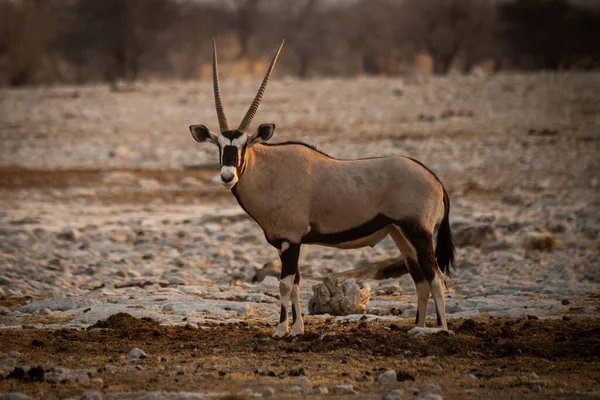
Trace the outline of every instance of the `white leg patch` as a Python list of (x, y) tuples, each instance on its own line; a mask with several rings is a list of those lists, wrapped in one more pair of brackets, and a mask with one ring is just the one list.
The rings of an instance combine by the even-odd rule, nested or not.
[(445, 305), (444, 292), (444, 284), (437, 273), (436, 275), (431, 283), (431, 292), (434, 300), (436, 311), (437, 318), (438, 322), (438, 328), (447, 329), (447, 325)]
[(289, 331), (288, 326), (288, 320), (291, 314), (290, 311), (290, 299), (293, 287), (293, 283), (295, 278), (295, 274), (286, 277), (280, 280), (280, 300), (283, 313), (284, 309), (286, 314), (286, 319), (279, 323), (273, 336), (277, 338), (280, 338), (287, 335)]
[(294, 284), (292, 291), (291, 298), (292, 302), (292, 306), (295, 311), (296, 315), (296, 319), (293, 324), (291, 329), (290, 336), (295, 337), (293, 336), (304, 335), (304, 327), (301, 309), (300, 300), (299, 296), (300, 290), (299, 284)]
[(425, 327), (428, 308), (429, 297), (430, 293), (430, 288), (428, 282), (418, 282), (416, 286), (418, 305), (418, 321), (416, 321), (416, 326), (421, 328)]

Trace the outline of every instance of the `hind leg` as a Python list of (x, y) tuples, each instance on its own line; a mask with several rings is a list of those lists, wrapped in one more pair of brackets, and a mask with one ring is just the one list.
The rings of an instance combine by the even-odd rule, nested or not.
[(428, 306), (429, 296), (430, 291), (429, 286), (419, 266), (418, 261), (417, 252), (415, 248), (405, 236), (399, 227), (394, 226), (394, 229), (390, 230), (390, 235), (401, 252), (416, 287), (417, 297), (417, 311), (416, 315), (415, 326), (423, 328), (425, 324)]
[[(432, 234), (417, 224), (413, 223), (409, 223), (397, 227), (396, 236), (400, 245), (405, 249), (406, 257), (409, 268), (417, 286), (418, 306), (416, 326), (421, 328), (425, 326), (425, 319), (429, 294), (431, 293), (434, 301), (437, 319), (437, 327), (445, 330), (447, 327), (445, 308), (443, 274), (440, 271), (434, 256)], [(419, 270), (420, 274), (416, 272), (413, 274), (412, 269)]]

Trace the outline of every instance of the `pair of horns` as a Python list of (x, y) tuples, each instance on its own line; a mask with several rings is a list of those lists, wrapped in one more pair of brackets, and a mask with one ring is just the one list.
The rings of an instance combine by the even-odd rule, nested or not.
[[(283, 40), (273, 58), (268, 68), (262, 83), (254, 100), (248, 110), (237, 131), (245, 132), (247, 131), (262, 99), (278, 57), (285, 41)], [(218, 118), (221, 132), (229, 130), (229, 128), (220, 94), (217, 56), (216, 43), (213, 37), (213, 83), (215, 103)]]

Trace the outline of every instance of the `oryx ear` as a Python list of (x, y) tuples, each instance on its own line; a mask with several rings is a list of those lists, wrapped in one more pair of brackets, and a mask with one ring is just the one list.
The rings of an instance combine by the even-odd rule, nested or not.
[(197, 142), (201, 143), (206, 141), (210, 142), (214, 144), (218, 144), (218, 140), (217, 136), (210, 131), (206, 126), (202, 125), (193, 125), (189, 128), (193, 137)]
[(269, 141), (273, 135), (275, 128), (275, 124), (261, 124), (255, 133), (251, 135), (249, 143), (250, 146), (256, 143)]

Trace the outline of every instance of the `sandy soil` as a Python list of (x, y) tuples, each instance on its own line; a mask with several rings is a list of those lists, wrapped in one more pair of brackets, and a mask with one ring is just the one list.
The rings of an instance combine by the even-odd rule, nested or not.
[[(14, 391), (44, 398), (76, 397), (93, 389), (110, 398), (143, 396), (145, 392), (176, 398), (210, 398), (233, 394), (250, 397), (274, 394), (276, 398), (329, 397), (336, 391), (355, 390), (337, 397), (388, 398), (522, 398), (595, 398), (599, 397), (600, 235), (600, 73), (397, 79), (273, 81), (254, 123), (276, 122), (274, 141), (303, 140), (340, 159), (401, 153), (421, 160), (441, 177), (452, 198), (451, 225), (458, 243), (457, 269), (447, 281), (449, 324), (457, 336), (415, 337), (407, 334), (415, 313), (415, 290), (410, 278), (369, 282), (372, 294), (367, 314), (345, 317), (307, 316), (307, 335), (301, 339), (277, 341), (270, 338), (279, 311), (277, 280), (250, 283), (255, 269), (278, 256), (266, 243), (261, 231), (217, 182), (216, 148), (195, 144), (186, 127), (197, 122), (216, 127), (210, 84), (200, 83), (137, 84), (114, 92), (103, 86), (0, 90), (0, 392)], [(300, 259), (304, 276), (301, 298), (304, 308), (319, 277), (400, 255), (392, 242), (387, 239), (374, 248), (347, 251), (305, 246)], [(223, 82), (223, 97), (230, 121), (242, 117), (255, 91), (257, 82)], [(405, 371), (416, 380), (381, 383), (378, 379), (386, 370)], [(114, 318), (109, 330), (87, 328), (122, 311), (147, 321)], [(136, 345), (149, 356), (137, 362), (127, 362), (127, 354)]]

